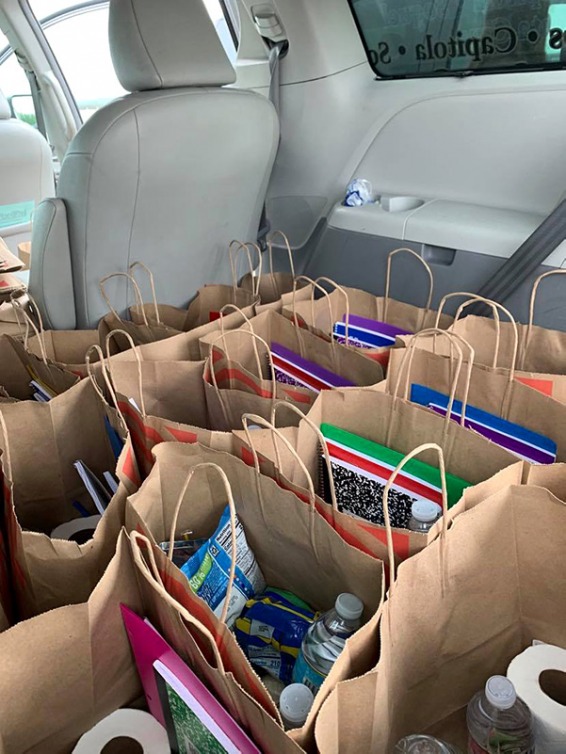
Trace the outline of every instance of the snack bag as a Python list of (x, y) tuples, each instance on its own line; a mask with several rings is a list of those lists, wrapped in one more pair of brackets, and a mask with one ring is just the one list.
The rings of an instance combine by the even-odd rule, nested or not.
[(291, 683), (294, 664), (299, 653), (303, 639), (310, 626), (318, 616), (309, 605), (290, 592), (268, 587), (263, 594), (247, 602), (241, 616), (237, 619), (234, 631), (237, 641), (252, 664), (286, 684)]
[[(217, 616), (221, 616), (227, 594), (232, 557), (230, 511), (228, 505), (223, 513), (216, 531), (180, 569), (186, 575), (193, 591), (206, 602)], [(236, 565), (234, 582), (230, 597), (230, 601), (226, 619), (227, 626), (231, 628), (248, 600), (265, 589), (265, 580), (253, 553), (249, 547), (242, 524), (236, 516)]]

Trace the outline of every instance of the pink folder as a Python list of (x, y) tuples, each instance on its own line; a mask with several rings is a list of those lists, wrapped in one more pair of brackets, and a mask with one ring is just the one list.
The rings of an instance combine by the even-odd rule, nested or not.
[(123, 619), (138, 669), (150, 712), (166, 728), (166, 720), (161, 703), (153, 664), (158, 661), (170, 671), (211, 718), (242, 754), (262, 754), (241, 728), (209, 691), (189, 667), (150, 623), (139, 616), (126, 606), (121, 605)]

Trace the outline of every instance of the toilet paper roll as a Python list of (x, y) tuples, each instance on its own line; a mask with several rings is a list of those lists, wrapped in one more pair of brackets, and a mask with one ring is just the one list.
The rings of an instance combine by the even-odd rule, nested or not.
[(546, 670), (554, 670), (566, 672), (566, 650), (546, 643), (526, 649), (511, 662), (506, 675), (514, 684), (517, 694), (530, 708), (535, 724), (536, 746), (537, 754), (564, 754), (566, 750), (566, 707), (548, 696), (541, 687), (540, 680), (541, 673)]
[(142, 746), (144, 754), (171, 754), (166, 730), (153, 716), (146, 712), (130, 709), (120, 709), (105, 718), (89, 731), (83, 735), (73, 750), (73, 754), (100, 754), (106, 745), (115, 739), (124, 737), (132, 739)]
[(88, 517), (76, 518), (57, 527), (52, 531), (50, 536), (54, 538), (75, 541), (81, 544), (89, 541), (92, 537), (97, 526), (101, 519), (101, 515), (93, 515)]

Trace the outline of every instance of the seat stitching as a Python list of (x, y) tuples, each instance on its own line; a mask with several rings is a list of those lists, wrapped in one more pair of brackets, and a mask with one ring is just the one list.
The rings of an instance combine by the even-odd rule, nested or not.
[(163, 86), (163, 79), (150, 54), (141, 31), (140, 26), (134, 5), (133, 0), (130, 0), (130, 5), (135, 23), (138, 31), (139, 37), (148, 58), (160, 82), (161, 86)]
[[(141, 179), (141, 165), (140, 142), (139, 124), (136, 111), (134, 109), (133, 113), (136, 127), (137, 149), (137, 160), (138, 164), (137, 171), (137, 178), (134, 205), (129, 234), (128, 245), (127, 268), (129, 272), (131, 261), (131, 251), (133, 231), (137, 208), (140, 187)], [(126, 309), (128, 304), (128, 294), (129, 282), (126, 289), (126, 299), (125, 303)]]

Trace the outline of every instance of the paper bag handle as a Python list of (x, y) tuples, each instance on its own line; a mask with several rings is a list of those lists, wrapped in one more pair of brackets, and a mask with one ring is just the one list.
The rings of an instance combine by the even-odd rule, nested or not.
[[(230, 242), (228, 250), (233, 284), (234, 291), (238, 288), (237, 266), (236, 261), (237, 256), (240, 252), (244, 251), (248, 260), (250, 277), (252, 284), (252, 295), (257, 298), (259, 295), (259, 276), (261, 275), (262, 259), (260, 250), (258, 246), (252, 242), (245, 243), (235, 239)], [(250, 245), (254, 248), (258, 255), (258, 274), (257, 279), (254, 273), (254, 267), (250, 249)], [(234, 245), (237, 248), (234, 250)]]
[(42, 361), (47, 365), (48, 361), (44, 338), (44, 329), (42, 317), (39, 309), (29, 294), (28, 296), (34, 305), (35, 310), (37, 311), (39, 324), (39, 330), (33, 319), (26, 310), (19, 299), (12, 293), (10, 298), (21, 333), (22, 324), (19, 317), (19, 312), (23, 316), (25, 325), (24, 344), (24, 348), (28, 350), (29, 334), (29, 329), (32, 328), (38, 339)]
[[(334, 511), (338, 513), (338, 508), (335, 485), (327, 442), (319, 427), (304, 413), (296, 406), (290, 402), (280, 401), (274, 405), (271, 414), (271, 422), (274, 427), (276, 426), (276, 416), (279, 409), (284, 408), (290, 409), (300, 417), (315, 434), (321, 446), (324, 456), (324, 461), (326, 466), (329, 483), (329, 489), (331, 500), (331, 504)], [(279, 467), (281, 468), (280, 461), (276, 444), (274, 443), (275, 450)], [(294, 448), (294, 455), (301, 460), (296, 450)], [(305, 471), (308, 473), (305, 465)]]
[(417, 329), (421, 329), (424, 324), (425, 319), (430, 310), (432, 301), (434, 281), (432, 270), (428, 264), (418, 253), (411, 249), (406, 247), (402, 247), (392, 251), (388, 256), (387, 261), (385, 290), (384, 301), (383, 321), (387, 322), (390, 292), (391, 272), (393, 259), (397, 254), (404, 253), (410, 254), (419, 261), (426, 270), (429, 280), (429, 291), (422, 320)]
[[(226, 345), (226, 338), (235, 334), (246, 334), (253, 338), (255, 342), (260, 344), (265, 348), (271, 380), (272, 388), (272, 393), (271, 400), (273, 405), (276, 399), (276, 386), (275, 371), (270, 348), (266, 342), (254, 332), (241, 329), (221, 333), (209, 346), (209, 356), (205, 368), (205, 374), (208, 366), (213, 386), (221, 406), (225, 421), (228, 427), (230, 423), (228, 414), (221, 391), (218, 386), (213, 356), (214, 345), (221, 339), (224, 341), (224, 348)], [(261, 367), (258, 376), (261, 381), (262, 378)], [(229, 359), (227, 351), (225, 356)]]
[[(104, 353), (99, 345), (93, 344), (88, 349), (85, 355), (85, 361), (88, 377), (104, 405), (111, 409), (114, 408), (121, 420), (124, 429), (128, 434), (129, 430), (125, 417), (119, 406), (118, 398), (113, 385), (110, 379), (105, 361)], [(92, 369), (91, 354), (94, 350), (98, 353), (102, 374), (109, 393), (114, 403), (114, 407), (110, 405), (107, 400), (97, 381)]]
[(395, 582), (396, 576), (395, 555), (394, 551), (392, 530), (389, 511), (389, 494), (392, 486), (395, 480), (407, 462), (416, 456), (427, 450), (434, 450), (438, 453), (441, 482), (442, 507), (443, 513), (442, 517), (443, 535), (446, 535), (448, 524), (448, 503), (445, 466), (444, 455), (441, 447), (435, 443), (426, 443), (419, 446), (406, 455), (392, 472), (384, 488), (383, 495), (383, 505), (387, 542), (388, 556), (390, 571), (390, 595)]
[(106, 346), (107, 367), (110, 378), (113, 380), (111, 363), (110, 346), (110, 341), (118, 335), (124, 336), (128, 341), (136, 359), (138, 370), (138, 385), (140, 393), (140, 400), (142, 415), (145, 419), (147, 416), (143, 387), (142, 360), (137, 347), (134, 342), (129, 333), (120, 329), (116, 329), (109, 332), (106, 338), (105, 346)]
[[(213, 634), (188, 611), (185, 607), (172, 597), (165, 588), (159, 572), (153, 551), (153, 545), (147, 537), (137, 531), (132, 531), (129, 535), (131, 549), (134, 561), (143, 576), (169, 605), (178, 613), (185, 622), (197, 628), (207, 639), (213, 654), (216, 667), (224, 672), (224, 664), (217, 644)], [(151, 569), (141, 553), (141, 544), (145, 547), (151, 562)]]
[(278, 296), (281, 297), (282, 293), (274, 273), (273, 264), (273, 241), (278, 236), (282, 239), (287, 251), (292, 279), (295, 280), (295, 268), (292, 250), (287, 235), (280, 230), (274, 230), (267, 238), (268, 255), (269, 263), (269, 275), (276, 288)]
[(248, 443), (252, 450), (256, 472), (256, 480), (258, 495), (261, 499), (260, 486), (260, 482), (261, 474), (258, 456), (252, 441), (249, 426), (250, 421), (271, 431), (272, 441), (276, 450), (276, 455), (278, 455), (278, 450), (274, 438), (276, 437), (282, 441), (295, 457), (307, 481), (307, 487), (309, 494), (309, 534), (310, 542), (314, 552), (318, 553), (314, 524), (316, 512), (316, 505), (314, 485), (309, 473), (306, 467), (293, 448), (290, 442), (269, 422), (258, 415), (250, 414), (243, 414), (242, 420)]
[(235, 578), (237, 555), (236, 514), (235, 504), (231, 488), (230, 483), (223, 469), (216, 464), (209, 462), (201, 463), (190, 469), (178, 499), (173, 515), (170, 532), (170, 539), (168, 556), (170, 561), (173, 562), (173, 550), (179, 515), (187, 492), (195, 473), (200, 470), (209, 469), (214, 470), (220, 477), (226, 492), (230, 514), (232, 556), (231, 561), (227, 590), (223, 608), (220, 620), (225, 624), (229, 606)]
[[(451, 420), (452, 412), (463, 361), (463, 353), (457, 341), (459, 341), (469, 349), (470, 355), (467, 364), (467, 375), (462, 398), (462, 410), (460, 422), (461, 426), (465, 426), (465, 420), (475, 352), (468, 342), (463, 339), (460, 335), (436, 328), (432, 328), (421, 331), (412, 337), (403, 355), (399, 369), (395, 386), (392, 394), (394, 398), (398, 398), (402, 375), (405, 370), (405, 387), (404, 400), (408, 399), (411, 369), (415, 351), (419, 339), (430, 337), (445, 337), (449, 340), (451, 347), (455, 347), (458, 357), (455, 374), (450, 386), (449, 399), (445, 421), (445, 433)], [(392, 416), (389, 424), (386, 445), (391, 443)]]
[(135, 261), (129, 267), (129, 273), (133, 275), (133, 270), (138, 267), (145, 271), (149, 279), (150, 286), (156, 321), (158, 325), (163, 326), (163, 324), (160, 318), (155, 285), (154, 276), (149, 267), (144, 263), (140, 261)]
[[(253, 442), (252, 433), (249, 426), (250, 422), (266, 429), (270, 430), (274, 449), (276, 456), (276, 464), (278, 469), (283, 473), (281, 458), (278, 445), (275, 438), (279, 439), (287, 448), (293, 456), (306, 479), (310, 505), (311, 507), (315, 507), (315, 491), (313, 482), (311, 476), (302, 459), (298, 456), (297, 452), (287, 438), (275, 427), (274, 423), (266, 420), (258, 415), (248, 413), (242, 414), (242, 422), (246, 437), (254, 459), (254, 464), (257, 474), (261, 473), (258, 455)], [(273, 418), (278, 403), (273, 407), (272, 414)], [(296, 411), (303, 416), (299, 409)]]
[(522, 350), (520, 365), (520, 368), (523, 369), (527, 351), (529, 346), (534, 322), (535, 307), (537, 295), (539, 287), (543, 280), (553, 275), (561, 275), (566, 274), (566, 269), (554, 269), (541, 274), (534, 282), (531, 294), (529, 308), (529, 319), (525, 334)]
[(500, 320), (499, 311), (506, 315), (513, 330), (513, 347), (510, 368), (510, 380), (513, 379), (517, 361), (519, 340), (517, 324), (511, 312), (499, 303), (481, 296), (478, 294), (462, 292), (456, 292), (446, 295), (442, 300), (439, 309), (443, 306), (446, 300), (452, 297), (461, 296), (466, 296), (469, 298), (459, 306), (455, 316), (455, 322), (459, 319), (464, 309), (476, 302), (482, 302), (491, 308), (496, 325), (496, 341), (492, 368), (496, 368), (499, 360), (500, 340)]
[[(223, 306), (219, 311), (220, 319), (220, 331), (221, 335), (225, 335), (224, 322), (224, 318), (228, 310), (232, 310), (233, 313), (239, 313), (243, 319), (245, 324), (247, 324), (251, 332), (253, 332), (253, 326), (251, 321), (242, 310), (234, 304), (228, 303)], [(258, 372), (261, 376), (261, 363), (257, 346), (257, 342), (253, 339), (253, 346)]]
[(133, 276), (124, 272), (116, 272), (105, 276), (99, 281), (99, 287), (101, 294), (111, 313), (115, 316), (118, 321), (122, 321), (122, 319), (113, 307), (106, 292), (105, 285), (108, 280), (119, 277), (125, 277), (132, 285), (134, 289), (134, 293), (144, 321), (145, 326), (149, 327), (149, 324), (145, 310), (142, 294), (137, 282)]

